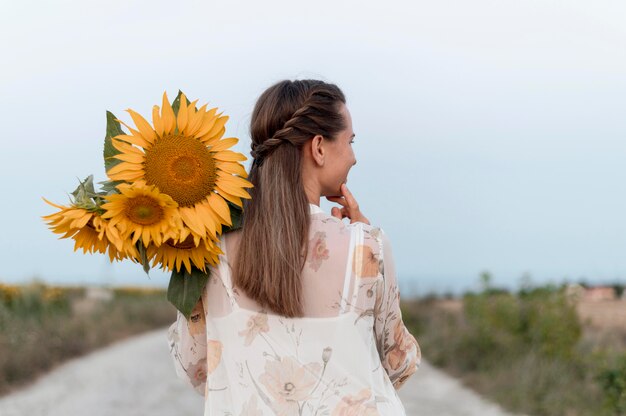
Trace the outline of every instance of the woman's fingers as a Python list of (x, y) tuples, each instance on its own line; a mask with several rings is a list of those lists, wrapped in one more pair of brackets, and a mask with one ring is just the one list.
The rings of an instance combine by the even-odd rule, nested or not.
[(351, 210), (356, 210), (357, 212), (359, 208), (357, 203), (355, 199), (345, 183), (341, 184), (341, 189), (348, 206)]
[(336, 207), (331, 208), (331, 215), (337, 218), (342, 219), (348, 217), (351, 221), (351, 223), (356, 222), (363, 222), (369, 224), (369, 220), (361, 213), (357, 202), (345, 183), (342, 183), (340, 187), (343, 196), (326, 196), (327, 200), (340, 204), (342, 208)]
[(342, 219), (347, 217), (347, 210), (344, 208), (332, 207), (331, 210), (331, 215), (339, 219)]

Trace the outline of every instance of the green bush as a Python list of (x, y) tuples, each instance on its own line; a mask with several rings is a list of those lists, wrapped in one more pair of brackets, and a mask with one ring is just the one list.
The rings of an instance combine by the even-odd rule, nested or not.
[(626, 353), (609, 362), (605, 364), (596, 377), (602, 387), (605, 399), (604, 404), (605, 409), (613, 415), (626, 415)]
[[(534, 288), (527, 287), (517, 293), (489, 288), (489, 276), (484, 275), (482, 292), (465, 294), (459, 309), (433, 299), (416, 299), (403, 302), (403, 320), (420, 344), (424, 359), (445, 370), (479, 392), (512, 411), (533, 415), (602, 416), (624, 415), (623, 405), (626, 368), (624, 363), (618, 365), (613, 361), (607, 363), (604, 370), (598, 374), (600, 359), (615, 353), (605, 353), (586, 338), (583, 343), (583, 331), (575, 306), (570, 302), (562, 289), (554, 286)], [(606, 404), (602, 407), (602, 401), (606, 396)]]
[(570, 359), (581, 336), (582, 330), (574, 305), (570, 304), (562, 291), (552, 288), (545, 288), (518, 296), (512, 294), (487, 292), (479, 294), (472, 294), (464, 296), (464, 315), (469, 325), (469, 330), (464, 339), (464, 348), (475, 349), (478, 355), (489, 355), (506, 356), (512, 353), (518, 354), (524, 351), (535, 350), (550, 357)]

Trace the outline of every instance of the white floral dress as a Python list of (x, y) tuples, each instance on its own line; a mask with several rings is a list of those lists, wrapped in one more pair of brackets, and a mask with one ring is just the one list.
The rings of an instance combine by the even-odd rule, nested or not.
[(225, 241), (228, 234), (221, 236), (220, 245), (223, 252), (219, 265), (211, 269), (211, 277), (189, 321), (178, 311), (177, 320), (168, 328), (167, 337), (176, 373), (206, 399), (204, 415), (258, 416), (263, 415), (346, 415), (404, 415), (405, 411), (396, 391), (420, 366), (421, 354), (419, 345), (403, 324), (399, 303), (399, 293), (390, 243), (382, 229), (358, 222), (349, 225), (325, 213), (318, 205), (310, 204), (309, 250), (302, 276), (305, 318), (287, 318), (260, 310), (255, 303), (232, 287)]

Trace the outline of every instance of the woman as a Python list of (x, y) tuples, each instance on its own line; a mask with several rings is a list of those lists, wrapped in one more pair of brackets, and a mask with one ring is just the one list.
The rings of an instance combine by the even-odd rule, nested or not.
[[(267, 89), (257, 101), (251, 120), (252, 155), (254, 159), (248, 179), (253, 183), (250, 200), (245, 200), (242, 228), (221, 236), (220, 247), (224, 253), (218, 266), (211, 268), (209, 281), (189, 321), (179, 311), (167, 334), (177, 374), (205, 396), (205, 415), (401, 415), (405, 412), (396, 391), (419, 367), (421, 356), (419, 345), (403, 324), (399, 303), (399, 294), (390, 243), (381, 228), (371, 226), (346, 186), (349, 169), (357, 163), (352, 148), (354, 134), (344, 95), (337, 86), (314, 80), (281, 81)], [(341, 205), (328, 214), (319, 207), (321, 196)]]

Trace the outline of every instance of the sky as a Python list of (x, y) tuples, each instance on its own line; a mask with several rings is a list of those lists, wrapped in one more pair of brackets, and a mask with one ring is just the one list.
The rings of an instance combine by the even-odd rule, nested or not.
[[(129, 123), (128, 107), (147, 116), (166, 90), (172, 99), (180, 88), (191, 98), (217, 107), (230, 117), (225, 135), (241, 138), (234, 150), (249, 156), (250, 144), (248, 129), (253, 104), (263, 90), (281, 79), (315, 78), (338, 84), (344, 91), (353, 120), (357, 163), (352, 169), (347, 184), (372, 224), (382, 227), (390, 238), (401, 286), (418, 294), (476, 289), (481, 271), (490, 271), (495, 286), (516, 288), (524, 275), (537, 284), (584, 280), (590, 283), (626, 282), (626, 162), (626, 25), (626, 4), (620, 1), (486, 0), (294, 2), (290, 1), (188, 1), (3, 2), (0, 8), (0, 50), (4, 63), (0, 68), (1, 174), (4, 180), (0, 219), (1, 282), (23, 282), (35, 277), (54, 284), (168, 285), (169, 275), (154, 269), (147, 277), (136, 263), (110, 264), (104, 256), (74, 253), (72, 240), (58, 240), (39, 217), (54, 212), (40, 197), (64, 204), (79, 180), (93, 173), (97, 182), (105, 179), (102, 155), (106, 109)], [(330, 213), (331, 203), (322, 199), (321, 207)]]

